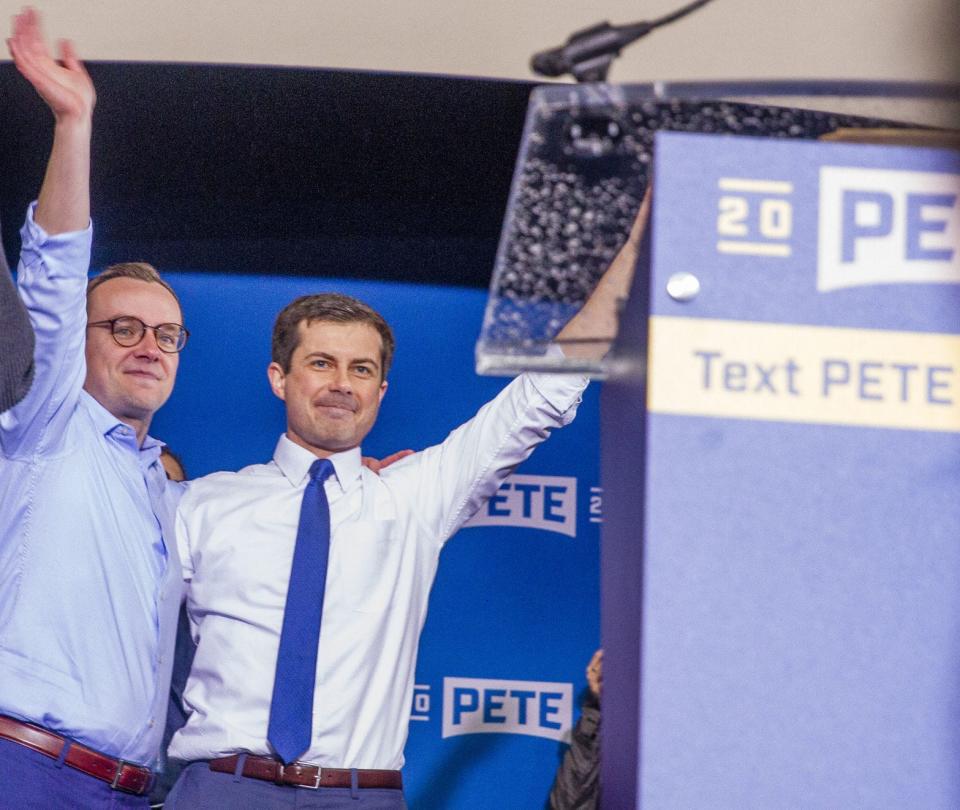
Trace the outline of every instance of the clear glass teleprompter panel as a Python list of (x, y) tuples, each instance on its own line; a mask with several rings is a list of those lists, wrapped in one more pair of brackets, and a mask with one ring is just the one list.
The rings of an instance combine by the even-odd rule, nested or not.
[[(522, 370), (567, 370), (602, 377), (609, 371), (605, 362), (566, 358), (547, 349), (564, 324), (577, 313), (626, 241), (647, 188), (655, 133), (660, 130), (785, 138), (815, 139), (846, 128), (920, 128), (960, 129), (960, 86), (945, 85), (831, 82), (774, 82), (733, 84), (553, 85), (538, 88), (532, 93), (476, 355), (477, 373), (510, 376)], [(602, 347), (609, 346), (614, 334), (590, 336)]]

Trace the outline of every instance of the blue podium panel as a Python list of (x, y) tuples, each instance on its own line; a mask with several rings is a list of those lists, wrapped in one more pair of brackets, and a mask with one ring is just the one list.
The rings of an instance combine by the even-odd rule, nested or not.
[(960, 155), (941, 150), (659, 133), (657, 137), (652, 235), (639, 704), (638, 800), (644, 808), (705, 807), (901, 807), (956, 808), (960, 802), (960, 314)]

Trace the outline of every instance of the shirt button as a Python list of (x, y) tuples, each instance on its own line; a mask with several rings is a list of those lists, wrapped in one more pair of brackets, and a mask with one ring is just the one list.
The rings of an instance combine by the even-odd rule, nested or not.
[(155, 722), (152, 718), (147, 725), (151, 728), (152, 728), (155, 726)]

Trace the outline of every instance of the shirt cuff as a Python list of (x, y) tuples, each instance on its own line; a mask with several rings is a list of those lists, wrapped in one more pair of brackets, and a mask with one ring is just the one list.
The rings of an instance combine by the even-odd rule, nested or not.
[[(549, 372), (528, 372), (527, 375), (533, 385), (543, 398), (560, 414), (564, 414), (581, 402), (583, 392), (589, 383), (589, 377), (579, 373)], [(547, 347), (545, 356), (561, 358), (565, 356), (560, 346), (553, 344)]]
[(50, 235), (35, 221), (34, 214), (38, 202), (34, 201), (28, 208), (25, 222), (21, 230), (21, 262), (24, 267), (29, 267), (41, 261), (46, 265), (48, 273), (51, 277), (64, 276), (87, 276), (89, 269), (92, 240), (92, 222), (83, 230)]

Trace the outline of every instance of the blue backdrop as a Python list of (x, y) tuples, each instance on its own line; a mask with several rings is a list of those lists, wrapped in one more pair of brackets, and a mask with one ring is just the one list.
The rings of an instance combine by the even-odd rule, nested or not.
[[(542, 446), (477, 519), (496, 525), (465, 527), (444, 550), (421, 645), (405, 774), (408, 800), (413, 808), (540, 808), (544, 804), (570, 725), (577, 718), (585, 664), (599, 643), (598, 541), (603, 499), (599, 489), (598, 387), (588, 389), (576, 421)], [(473, 351), (487, 295), (480, 290), (340, 280), (173, 272), (164, 272), (181, 297), (192, 339), (182, 358), (176, 392), (154, 421), (152, 432), (182, 456), (190, 477), (268, 460), (285, 423), (282, 403), (271, 394), (266, 379), (272, 321), (279, 309), (297, 295), (326, 290), (340, 291), (366, 300), (384, 315), (396, 331), (398, 349), (379, 421), (363, 446), (364, 454), (381, 457), (401, 448), (418, 449), (437, 442), (501, 388), (505, 381), (478, 377), (473, 370)]]

